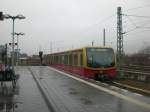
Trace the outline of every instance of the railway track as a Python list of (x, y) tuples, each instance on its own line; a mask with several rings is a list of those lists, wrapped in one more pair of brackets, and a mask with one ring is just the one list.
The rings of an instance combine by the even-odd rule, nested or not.
[[(150, 96), (150, 90), (144, 88), (147, 88), (146, 87), (142, 88), (144, 87), (139, 86), (141, 87), (137, 86), (139, 85), (133, 86), (132, 83), (134, 83), (134, 81), (133, 79), (131, 84), (128, 83), (127, 84), (128, 80), (118, 81), (119, 80), (109, 81), (104, 81), (106, 82), (102, 81), (104, 82), (100, 81), (96, 81), (95, 83), (95, 80), (91, 79), (89, 80), (94, 80), (91, 82), (98, 84), (98, 85), (106, 87), (112, 90), (116, 90), (114, 91), (118, 90), (123, 89), (123, 91), (127, 91), (125, 90), (129, 91), (128, 90), (136, 93), (139, 94), (147, 96)], [(126, 83), (124, 83), (125, 81)]]
[(124, 68), (123, 72), (124, 70), (124, 74), (123, 78), (126, 79), (130, 79), (138, 81), (141, 81), (146, 83), (150, 83), (150, 72), (137, 71), (133, 70), (125, 70)]
[(146, 66), (132, 65), (122, 65), (121, 67), (125, 70), (130, 71), (143, 72), (145, 72), (150, 73), (150, 66)]
[[(126, 84), (120, 81), (119, 82), (117, 81), (113, 81), (113, 83), (112, 84), (117, 87), (129, 90), (134, 92), (148, 96), (150, 96), (150, 90), (141, 88), (142, 87), (136, 87), (131, 84)], [(128, 81), (127, 79), (126, 82)], [(133, 82), (134, 84), (134, 81)]]
[(131, 70), (125, 70), (124, 69), (125, 73), (138, 74), (145, 75), (149, 76), (150, 74), (150, 73), (146, 72), (139, 71)]
[(139, 81), (144, 81), (142, 82), (150, 83), (150, 66), (146, 66), (132, 65), (123, 65), (121, 66), (124, 72), (124, 78), (127, 79), (131, 79)]

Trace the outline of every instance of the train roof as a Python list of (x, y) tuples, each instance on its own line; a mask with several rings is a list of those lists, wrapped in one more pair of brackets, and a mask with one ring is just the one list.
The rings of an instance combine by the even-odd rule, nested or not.
[(88, 48), (110, 48), (114, 49), (112, 47), (106, 46), (86, 46), (84, 47), (73, 49), (63, 51), (51, 53), (46, 55), (55, 54), (53, 55), (58, 54), (70, 52), (73, 52), (82, 50)]

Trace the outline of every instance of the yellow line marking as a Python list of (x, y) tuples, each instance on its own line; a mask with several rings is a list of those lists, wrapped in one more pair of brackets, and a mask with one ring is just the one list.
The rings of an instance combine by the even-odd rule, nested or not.
[(83, 83), (93, 87), (97, 89), (108, 93), (122, 99), (130, 102), (137, 105), (142, 107), (145, 108), (150, 109), (150, 104), (137, 100), (127, 96), (125, 96), (121, 94), (114, 91), (108, 89), (94, 84), (86, 81), (77, 77), (70, 75), (64, 72), (58, 70), (54, 68), (50, 68), (50, 69), (55, 71), (59, 73), (69, 77)]

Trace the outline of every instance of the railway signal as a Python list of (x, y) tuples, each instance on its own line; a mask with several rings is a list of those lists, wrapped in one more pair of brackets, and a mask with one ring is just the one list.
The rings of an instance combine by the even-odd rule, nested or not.
[[(14, 45), (18, 45), (18, 43), (14, 43)], [(13, 43), (9, 43), (10, 47), (12, 44)]]
[(43, 58), (42, 59), (43, 55), (43, 51), (39, 51), (39, 55), (41, 64), (42, 66), (42, 62)]
[(3, 12), (0, 12), (0, 21), (2, 21), (4, 19), (3, 14)]

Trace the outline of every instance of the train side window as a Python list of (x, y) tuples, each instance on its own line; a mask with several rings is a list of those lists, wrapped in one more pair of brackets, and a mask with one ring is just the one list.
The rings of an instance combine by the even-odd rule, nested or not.
[(56, 64), (56, 56), (54, 56), (54, 61)]
[(61, 64), (61, 55), (59, 55), (59, 64)]
[(50, 55), (50, 63), (52, 63), (52, 55)]
[(53, 62), (55, 62), (55, 56), (53, 54)]
[(80, 66), (83, 66), (83, 54), (81, 52), (80, 57)]
[(54, 62), (54, 55), (53, 57), (53, 64)]
[(60, 64), (62, 64), (62, 55), (60, 55)]
[(57, 63), (56, 55), (55, 57), (54, 55), (55, 59), (55, 63)]
[(51, 54), (51, 62), (53, 62), (53, 56)]
[(61, 54), (59, 57), (59, 64), (61, 64)]
[(69, 65), (69, 55), (67, 53), (67, 65)]
[(60, 64), (60, 56), (58, 54), (58, 64)]
[(53, 56), (53, 64), (54, 62), (54, 54)]
[(51, 64), (51, 55), (49, 55), (47, 56), (48, 60), (47, 58), (49, 64), (50, 62)]
[(52, 54), (52, 62), (54, 62), (54, 56)]
[(68, 55), (65, 55), (64, 58), (64, 64), (68, 64)]
[(78, 56), (79, 55), (75, 54), (73, 56), (73, 65), (77, 66), (78, 64)]
[(51, 54), (51, 62), (53, 62), (53, 56)]
[(69, 54), (69, 65), (72, 65), (72, 54)]
[(56, 63), (58, 63), (58, 56), (55, 56), (56, 60)]
[(60, 65), (61, 61), (61, 58), (59, 54), (58, 58), (58, 62)]
[(64, 59), (64, 55), (62, 55), (62, 63), (63, 65), (65, 60)]

